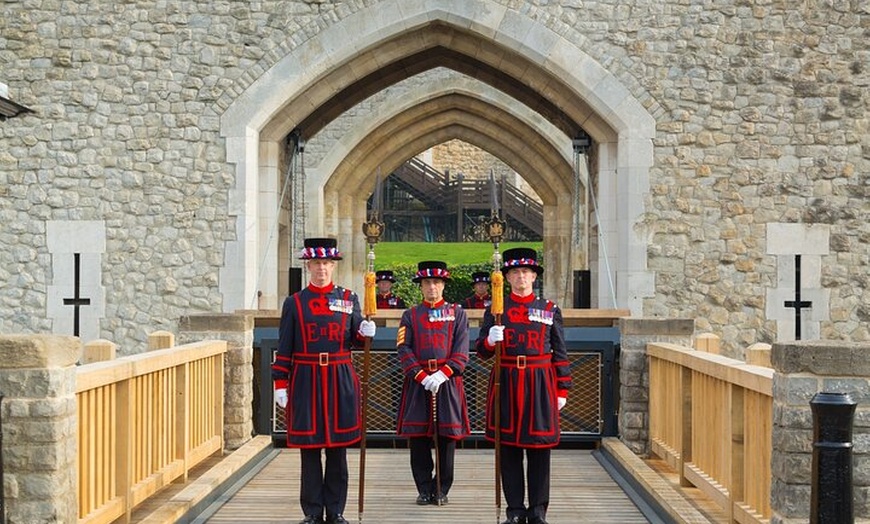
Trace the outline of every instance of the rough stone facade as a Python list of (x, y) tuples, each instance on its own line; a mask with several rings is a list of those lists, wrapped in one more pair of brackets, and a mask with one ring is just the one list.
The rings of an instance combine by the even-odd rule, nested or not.
[[(641, 205), (627, 204), (638, 217), (623, 230), (643, 238), (639, 251), (647, 258), (615, 281), (621, 293), (640, 304), (635, 315), (697, 318), (698, 329), (721, 333), (727, 354), (752, 344), (790, 338), (766, 312), (765, 298), (771, 288), (788, 289), (791, 276), (767, 249), (768, 224), (812, 224), (828, 229), (830, 244), (818, 260), (819, 285), (830, 293), (825, 311), (818, 311), (819, 338), (869, 341), (870, 263), (870, 94), (870, 9), (866, 1), (725, 0), (701, 5), (680, 0), (468, 1), (414, 0), (395, 10), (396, 17), (417, 8), (450, 21), (452, 9), (460, 9), (482, 27), (497, 13), (507, 13), (499, 30), (521, 23), (533, 27), (520, 51), (534, 57), (542, 42), (567, 42), (608, 74), (655, 120), (647, 182), (633, 182), (631, 169), (602, 175), (601, 186), (617, 182), (643, 194)], [(8, 84), (10, 98), (36, 111), (0, 124), (0, 332), (59, 332), (47, 311), (72, 289), (49, 292), (64, 262), (47, 247), (46, 224), (51, 221), (99, 221), (106, 231), (99, 282), (105, 291), (105, 313), (91, 337), (117, 341), (121, 355), (142, 346), (147, 332), (172, 328), (183, 315), (233, 310), (224, 286), (237, 275), (226, 264), (241, 257), (227, 245), (251, 243), (236, 215), (248, 194), (238, 190), (243, 167), (228, 159), (235, 150), (220, 130), (225, 112), (257, 82), (277, 73), (272, 67), (339, 23), (392, 2), (385, 0), (255, 2), (251, 3), (138, 0), (123, 3), (6, 1), (0, 14), (0, 80)], [(376, 117), (376, 103), (345, 113), (347, 125)], [(325, 128), (323, 156), (347, 132), (340, 125)], [(592, 106), (613, 94), (608, 84), (584, 94)], [(642, 151), (627, 148), (614, 155), (630, 166)], [(531, 78), (524, 82), (551, 99), (550, 87)], [(320, 166), (317, 148), (310, 148), (312, 166)], [(614, 244), (633, 246), (635, 239), (619, 238)], [(358, 229), (336, 219), (340, 231)], [(261, 253), (243, 255), (256, 266)], [(626, 212), (615, 199), (613, 215)], [(563, 247), (550, 244), (549, 254)]]

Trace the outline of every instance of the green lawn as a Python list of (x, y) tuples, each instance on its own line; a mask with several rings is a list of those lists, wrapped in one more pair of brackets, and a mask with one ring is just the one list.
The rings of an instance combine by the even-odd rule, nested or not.
[[(473, 271), (491, 271), (493, 248), (492, 243), (436, 243), (414, 242), (381, 242), (375, 247), (375, 269), (390, 269), (394, 271), (397, 279), (392, 291), (411, 305), (419, 303), (421, 299), (419, 286), (412, 281), (415, 274), (418, 262), (426, 260), (436, 260), (445, 262), (451, 274), (450, 280), (445, 287), (444, 296), (448, 301), (459, 302), (472, 293), (471, 275)], [(543, 242), (529, 242), (527, 243), (502, 243), (499, 247), (501, 253), (512, 247), (527, 247), (541, 251)]]
[[(449, 268), (460, 265), (472, 265), (489, 263), (492, 259), (493, 247), (492, 243), (449, 243), (403, 242), (382, 242), (377, 244), (375, 251), (376, 258), (375, 266), (384, 268), (407, 264), (414, 265), (423, 260), (437, 260), (446, 262)], [(506, 243), (500, 243), (499, 249), (502, 253), (512, 247), (529, 247), (540, 251), (542, 247), (542, 242), (516, 243)]]

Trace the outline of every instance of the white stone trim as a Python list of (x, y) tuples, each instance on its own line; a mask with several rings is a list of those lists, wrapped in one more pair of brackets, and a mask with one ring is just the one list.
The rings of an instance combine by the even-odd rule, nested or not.
[(51, 322), (53, 334), (70, 335), (74, 334), (73, 307), (64, 304), (64, 299), (74, 297), (75, 276), (74, 261), (77, 252), (80, 256), (79, 297), (90, 299), (90, 304), (79, 307), (79, 336), (84, 343), (101, 337), (100, 330), (100, 320), (105, 318), (106, 310), (105, 288), (102, 284), (102, 256), (106, 251), (106, 229), (104, 221), (46, 221), (46, 241), (51, 260), (51, 282), (47, 287), (46, 316)]
[(767, 236), (767, 253), (773, 255), (799, 254), (806, 255), (827, 255), (830, 251), (830, 226), (822, 224), (778, 223), (766, 223)]
[(795, 341), (795, 309), (785, 307), (785, 302), (794, 300), (797, 292), (795, 279), (796, 275), (795, 255), (801, 255), (801, 271), (800, 284), (801, 300), (811, 302), (812, 306), (801, 310), (801, 340), (819, 339), (821, 335), (821, 322), (830, 320), (830, 290), (822, 287), (821, 277), (822, 271), (822, 256), (829, 254), (830, 248), (830, 226), (822, 224), (776, 223), (767, 223), (766, 253), (776, 256), (776, 287), (766, 289), (765, 315), (768, 319), (775, 320), (777, 328), (776, 342)]

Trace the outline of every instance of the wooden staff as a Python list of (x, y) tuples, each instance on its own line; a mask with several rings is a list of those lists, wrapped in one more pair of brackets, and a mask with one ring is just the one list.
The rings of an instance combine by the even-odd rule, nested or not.
[[(359, 464), (360, 472), (358, 501), (359, 523), (363, 523), (364, 505), (366, 452), (367, 411), (368, 383), (370, 378), (371, 342), (373, 337), (365, 337), (363, 351), (363, 365), (361, 383), (361, 420), (360, 460)], [(370, 320), (377, 313), (377, 303), (375, 294), (376, 282), (376, 276), (374, 272), (368, 271), (365, 276), (364, 312), (366, 320)]]
[[(367, 271), (365, 275), (364, 290), (364, 315), (366, 320), (370, 320), (377, 314), (376, 276), (374, 269), (375, 254), (374, 249), (384, 229), (384, 225), (379, 219), (381, 185), (380, 172), (378, 172), (372, 209), (368, 221), (363, 224), (363, 232), (366, 237), (369, 249), (367, 256)], [(361, 412), (360, 417), (361, 429), (359, 473), (358, 514), (359, 524), (363, 523), (364, 508), (367, 425), (368, 387), (370, 376), (371, 348), (372, 337), (365, 337), (363, 351), (363, 367), (360, 387), (361, 403)]]
[[(501, 509), (501, 491), (500, 487), (501, 465), (501, 455), (500, 398), (501, 356), (503, 343), (500, 341), (495, 344), (495, 356), (493, 368), (493, 404), (495, 464), (495, 487), (496, 521), (500, 521)], [(504, 308), (503, 285), (503, 276), (500, 270), (494, 270), (491, 276), (491, 293), (492, 299), (490, 308), (495, 320), (495, 325), (501, 326), (501, 318)]]
[(440, 481), (440, 460), (437, 409), (437, 390), (431, 392), (431, 407), (432, 415), (431, 417), (433, 429), (433, 438), (435, 458), (435, 473), (436, 495), (436, 502), (440, 507), (442, 499), (442, 493)]
[[(499, 218), (499, 204), (495, 179), (491, 169), (489, 180), (489, 184), (491, 203), (491, 216), (487, 226), (487, 231), (494, 248), (492, 260), (493, 264), (493, 271), (491, 277), (491, 299), (490, 312), (494, 317), (494, 325), (500, 326), (502, 314), (504, 310), (504, 298), (503, 291), (504, 281), (501, 269), (501, 255), (499, 251), (499, 244), (505, 232), (505, 222)], [(500, 485), (501, 469), (501, 420), (500, 406), (501, 355), (504, 344), (500, 341), (495, 344), (494, 352), (495, 356), (493, 367), (493, 408), (495, 463), (495, 486), (496, 522), (499, 522), (501, 513), (501, 489)]]

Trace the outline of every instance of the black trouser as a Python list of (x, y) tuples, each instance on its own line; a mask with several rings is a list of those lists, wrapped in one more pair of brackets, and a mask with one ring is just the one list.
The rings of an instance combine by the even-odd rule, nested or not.
[[(550, 480), (550, 466), (551, 450), (547, 448), (525, 448), (502, 445), (500, 449), (501, 457), (501, 481), (506, 501), (508, 506), (506, 511), (507, 517), (536, 517), (545, 518), (549, 502)], [(525, 478), (523, 465), (524, 453), (527, 459), (527, 482), (523, 482)], [(525, 485), (528, 484), (528, 507), (524, 505)]]
[[(348, 473), (346, 447), (301, 449), (301, 479), (300, 502), (303, 511), (306, 516), (314, 515), (322, 518), (325, 509), (327, 517), (343, 514), (346, 505), (348, 488)], [(325, 476), (321, 459), (322, 452), (325, 452), (326, 460)]]
[[(435, 465), (431, 451), (433, 447), (433, 439), (429, 437), (413, 437), (409, 439), (410, 459), (411, 469), (418, 493), (436, 495), (436, 488), (434, 476), (434, 469)], [(454, 460), (456, 445), (456, 440), (439, 436), (438, 443), (440, 484), (442, 496), (446, 496), (453, 484)]]

